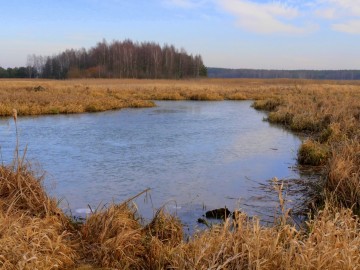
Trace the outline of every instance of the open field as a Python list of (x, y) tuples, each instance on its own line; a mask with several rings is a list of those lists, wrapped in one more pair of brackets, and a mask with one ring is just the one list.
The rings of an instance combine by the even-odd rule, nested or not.
[[(140, 224), (135, 209), (127, 205), (114, 205), (89, 217), (83, 225), (76, 224), (62, 213), (53, 199), (49, 198), (41, 185), (41, 179), (36, 179), (33, 174), (21, 160), (15, 160), (13, 166), (0, 166), (0, 269), (56, 269), (55, 264), (60, 269), (76, 268), (80, 264), (85, 265), (80, 269), (93, 269), (92, 266), (120, 269), (303, 269), (353, 269), (360, 263), (360, 225), (358, 217), (360, 206), (360, 82), (340, 82), (332, 81), (205, 79), (176, 81), (160, 80), (75, 80), (60, 81), (40, 80), (0, 80), (0, 116), (11, 116), (15, 107), (19, 115), (91, 112), (128, 107), (140, 107), (153, 106), (152, 100), (234, 100), (253, 99), (255, 108), (269, 111), (268, 120), (304, 134), (308, 137), (298, 151), (299, 164), (321, 166), (322, 176), (315, 188), (316, 195), (309, 204), (314, 208), (312, 217), (301, 229), (290, 224), (288, 211), (283, 208), (283, 215), (273, 227), (262, 227), (256, 219), (248, 219), (245, 213), (240, 214), (233, 220), (228, 220), (223, 227), (215, 227), (194, 237), (188, 241), (183, 241), (181, 225), (176, 218), (160, 212), (149, 225)], [(283, 207), (281, 183), (274, 183), (279, 193), (279, 206)]]

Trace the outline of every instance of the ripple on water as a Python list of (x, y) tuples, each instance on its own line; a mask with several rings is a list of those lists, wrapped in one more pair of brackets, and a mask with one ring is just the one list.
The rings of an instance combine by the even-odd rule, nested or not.
[[(299, 178), (298, 172), (292, 170), (300, 140), (294, 135), (280, 128), (263, 121), (265, 114), (257, 111), (250, 107), (251, 101), (194, 102), (190, 101), (157, 102), (158, 107), (142, 109), (129, 109), (99, 113), (72, 115), (64, 115), (20, 118), (18, 122), (21, 148), (28, 147), (28, 160), (37, 160), (56, 182), (56, 188), (51, 188), (48, 180), (44, 181), (51, 194), (63, 200), (65, 208), (69, 205), (73, 212), (80, 214), (89, 214), (88, 204), (95, 209), (102, 203), (121, 202), (149, 187), (151, 191), (147, 198), (141, 197), (136, 200), (140, 211), (145, 217), (149, 217), (154, 213), (153, 209), (169, 203), (168, 211), (175, 211), (186, 224), (195, 224), (197, 219), (194, 215), (202, 215), (206, 209), (217, 208), (226, 206), (230, 209), (240, 208), (252, 215), (259, 215), (265, 218), (271, 213), (276, 211), (276, 195), (265, 194), (258, 187), (273, 177), (284, 178)], [(0, 127), (0, 144), (4, 162), (11, 162), (15, 145), (15, 130), (12, 121), (2, 119)]]

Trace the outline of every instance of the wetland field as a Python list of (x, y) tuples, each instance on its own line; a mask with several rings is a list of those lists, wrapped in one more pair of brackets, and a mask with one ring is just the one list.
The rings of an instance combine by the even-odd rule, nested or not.
[[(328, 81), (275, 79), (269, 80), (239, 79), (146, 80), (88, 79), (84, 80), (0, 79), (0, 149), (1, 153), (0, 180), (0, 269), (283, 269), (354, 269), (360, 262), (360, 140), (360, 81)], [(184, 228), (197, 218), (190, 213), (201, 215), (206, 207), (213, 208), (222, 207), (226, 204), (234, 214), (222, 222), (203, 226), (187, 235)], [(255, 185), (237, 185), (238, 179), (255, 180), (270, 187), (272, 194), (271, 201), (261, 201), (265, 193), (248, 196), (244, 188), (256, 189)], [(293, 182), (300, 183), (304, 195), (298, 200), (298, 194), (290, 199), (301, 201), (304, 218), (299, 221), (288, 199)], [(149, 198), (147, 187), (151, 187), (152, 213), (142, 201)], [(264, 222), (269, 211), (277, 213), (272, 222)], [(51, 187), (48, 172), (56, 183), (59, 191)], [(232, 199), (241, 198), (238, 212)], [(80, 219), (73, 214), (78, 211), (87, 215)], [(47, 173), (43, 174), (37, 167), (37, 160)], [(301, 177), (303, 171), (317, 177)], [(67, 209), (64, 205), (64, 196), (70, 205)], [(67, 180), (72, 177), (79, 179), (73, 182)], [(109, 180), (115, 188), (105, 184)], [(194, 204), (185, 208), (189, 200)], [(268, 166), (258, 166), (257, 161)], [(169, 200), (179, 202), (170, 205)], [(261, 208), (270, 205), (274, 208)]]

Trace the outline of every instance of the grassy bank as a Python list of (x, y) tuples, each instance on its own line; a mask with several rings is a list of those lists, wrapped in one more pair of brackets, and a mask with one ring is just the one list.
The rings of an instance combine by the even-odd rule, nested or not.
[(19, 115), (28, 115), (70, 113), (92, 112), (124, 108), (128, 107), (145, 107), (155, 105), (150, 100), (212, 100), (277, 99), (289, 95), (294, 96), (311, 95), (311, 91), (319, 91), (327, 92), (328, 88), (343, 90), (347, 92), (356, 89), (360, 86), (348, 84), (340, 84), (332, 82), (281, 80), (244, 80), (228, 79), (224, 80), (218, 79), (190, 80), (104, 80), (100, 79), (76, 80), (12, 80), (0, 79), (0, 116), (11, 116), (13, 107), (17, 109)]
[[(160, 211), (149, 224), (141, 224), (135, 209), (127, 204), (113, 205), (106, 209), (93, 214), (82, 224), (77, 224), (64, 215), (61, 210), (57, 208), (55, 200), (48, 197), (41, 185), (41, 180), (35, 178), (25, 165), (13, 167), (0, 167), (0, 269), (98, 269), (154, 269), (312, 269), (352, 269), (360, 263), (360, 250), (359, 219), (349, 209), (335, 208), (328, 203), (302, 230), (287, 223), (288, 212), (283, 208), (283, 215), (273, 227), (262, 227), (257, 219), (248, 219), (245, 213), (240, 213), (233, 219), (228, 219), (223, 226), (216, 226), (195, 236), (188, 241), (183, 241), (181, 224), (176, 218)], [(281, 202), (281, 189), (278, 188)]]
[(257, 219), (248, 219), (245, 213), (238, 214), (236, 219), (227, 221), (223, 227), (215, 227), (194, 237), (188, 241), (183, 241), (181, 225), (176, 218), (160, 211), (150, 224), (140, 224), (138, 215), (131, 205), (114, 205), (89, 217), (83, 225), (76, 224), (62, 213), (53, 199), (49, 198), (41, 185), (41, 181), (19, 161), (13, 166), (0, 166), (0, 268), (5, 269), (62, 269), (73, 268), (90, 269), (94, 266), (121, 269), (239, 269), (247, 268), (262, 269), (353, 269), (359, 264), (360, 256), (359, 220), (357, 215), (360, 210), (360, 82), (350, 82), (284, 80), (230, 80), (208, 79), (184, 81), (114, 80), (76, 80), (72, 81), (20, 80), (0, 80), (0, 116), (11, 116), (15, 107), (20, 115), (90, 112), (128, 107), (153, 106), (152, 100), (231, 100), (254, 99), (254, 108), (269, 111), (268, 120), (273, 123), (280, 124), (307, 137), (298, 152), (298, 163), (320, 167), (322, 176), (317, 186), (317, 193), (311, 204), (318, 210), (301, 230), (287, 222), (289, 213), (284, 209), (283, 215), (273, 227), (262, 227)]

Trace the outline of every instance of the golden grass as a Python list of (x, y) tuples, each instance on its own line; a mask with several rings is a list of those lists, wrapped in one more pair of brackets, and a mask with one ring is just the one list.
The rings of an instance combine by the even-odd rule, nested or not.
[(73, 265), (77, 255), (75, 251), (76, 244), (74, 239), (68, 219), (57, 206), (55, 201), (47, 196), (41, 184), (41, 180), (34, 177), (32, 172), (26, 166), (20, 165), (15, 168), (0, 166), (0, 269), (48, 269), (65, 268), (70, 265)]
[(113, 205), (104, 211), (99, 213), (95, 213), (91, 215), (81, 229), (81, 233), (86, 246), (85, 247), (86, 253), (84, 257), (93, 258), (95, 264), (107, 267), (122, 269), (132, 268), (135, 266), (142, 268), (143, 259), (141, 258), (146, 255), (145, 253), (144, 240), (141, 231), (141, 227), (135, 216), (134, 210), (129, 209), (127, 205)]
[[(250, 219), (243, 213), (238, 213), (234, 220), (228, 218), (223, 225), (217, 225), (208, 230), (196, 234), (189, 241), (183, 240), (181, 223), (174, 217), (160, 210), (151, 222), (145, 226), (140, 223), (135, 209), (126, 204), (114, 205), (90, 215), (82, 226), (73, 226), (71, 220), (63, 216), (62, 211), (51, 204), (47, 195), (39, 190), (39, 180), (35, 178), (24, 169), (16, 171), (8, 167), (1, 167), (1, 180), (12, 186), (9, 182), (17, 182), (19, 186), (25, 185), (21, 181), (34, 182), (29, 185), (32, 192), (28, 193), (28, 201), (17, 202), (17, 196), (1, 196), (0, 227), (0, 269), (212, 269), (352, 269), (360, 263), (360, 227), (359, 218), (349, 209), (332, 207), (329, 203), (300, 229), (288, 223), (288, 212), (283, 205), (281, 183), (278, 182), (279, 199), (283, 214), (273, 226), (263, 227), (257, 218)], [(39, 208), (38, 201), (42, 200), (45, 207)], [(41, 214), (33, 213), (34, 209), (40, 209)], [(6, 187), (1, 194), (10, 193)], [(19, 207), (9, 207), (17, 203)]]
[(172, 266), (178, 269), (352, 269), (358, 264), (360, 259), (358, 246), (360, 238), (358, 233), (359, 227), (358, 219), (352, 216), (351, 210), (337, 210), (326, 207), (314, 220), (308, 223), (309, 232), (307, 233), (292, 226), (284, 224), (272, 227), (262, 227), (257, 219), (251, 221), (242, 213), (233, 223), (229, 220), (221, 227), (207, 231), (188, 243), (184, 243), (179, 249), (177, 258)]
[(329, 151), (326, 146), (327, 145), (323, 145), (316, 141), (309, 139), (305, 141), (304, 141), (300, 148), (298, 152), (298, 162), (304, 165), (313, 165), (315, 166), (324, 165), (327, 161), (329, 155)]
[(65, 269), (69, 268), (88, 269), (95, 267), (109, 267), (113, 269), (312, 269), (354, 269), (359, 265), (360, 255), (359, 219), (357, 215), (360, 210), (360, 82), (277, 80), (204, 79), (179, 81), (157, 80), (75, 80), (61, 81), (39, 80), (0, 80), (0, 115), (13, 116), (13, 108), (17, 109), (17, 117), (26, 114), (73, 113), (133, 107), (152, 106), (151, 100), (236, 100), (255, 99), (254, 108), (269, 111), (268, 120), (303, 134), (305, 142), (299, 150), (298, 158), (300, 163), (321, 165), (323, 169), (323, 188), (318, 192), (322, 194), (323, 207), (300, 229), (286, 222), (288, 217), (283, 208), (283, 216), (273, 226), (265, 227), (256, 219), (249, 219), (245, 213), (240, 213), (234, 221), (228, 219), (223, 226), (215, 226), (208, 230), (197, 234), (188, 241), (184, 241), (179, 220), (161, 210), (148, 225), (140, 224), (136, 211), (127, 204), (115, 205), (91, 215), (84, 224), (77, 227), (57, 207), (56, 202), (47, 196), (41, 185), (41, 181), (23, 164), (0, 168), (0, 269)]
[[(101, 111), (131, 107), (146, 107), (155, 105), (150, 100), (224, 100), (269, 99), (276, 97), (278, 101), (280, 96), (296, 93), (298, 84), (310, 87), (328, 87), (325, 83), (314, 82), (310, 81), (278, 80), (212, 79), (184, 80), (137, 80), (126, 79), (122, 80), (98, 79), (76, 80), (22, 80), (0, 79), (0, 97), (1, 103), (0, 116), (11, 116), (13, 108), (17, 109), (19, 115), (55, 114), (62, 113), (75, 113)], [(341, 88), (347, 88), (346, 84)]]

